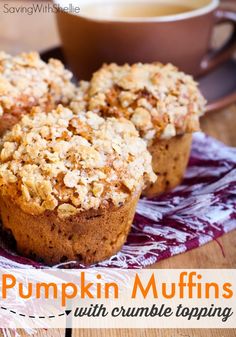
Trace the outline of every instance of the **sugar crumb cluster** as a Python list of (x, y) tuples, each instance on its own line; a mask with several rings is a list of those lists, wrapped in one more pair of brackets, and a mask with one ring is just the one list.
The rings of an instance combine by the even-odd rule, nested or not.
[(6, 129), (10, 129), (20, 119), (22, 115), (29, 112), (35, 106), (41, 106), (47, 113), (61, 103), (67, 106), (76, 95), (76, 86), (71, 82), (72, 75), (59, 60), (54, 59), (50, 59), (48, 63), (43, 62), (38, 53), (34, 52), (21, 54), (16, 56), (11, 56), (1, 51), (0, 56), (0, 133), (2, 134)]
[(205, 105), (206, 101), (201, 94), (196, 83), (191, 76), (185, 74), (170, 64), (164, 65), (160, 63), (146, 64), (137, 63), (133, 65), (127, 65), (120, 66), (116, 64), (106, 64), (95, 73), (87, 87), (83, 84), (81, 90), (87, 102), (87, 107), (103, 116), (125, 117), (133, 122), (142, 137), (148, 141), (152, 141), (154, 138), (169, 139), (174, 136), (199, 130), (199, 118), (204, 112)]

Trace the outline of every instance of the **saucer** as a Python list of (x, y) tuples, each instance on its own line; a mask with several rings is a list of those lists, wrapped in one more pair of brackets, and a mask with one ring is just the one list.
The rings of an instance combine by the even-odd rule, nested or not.
[(202, 77), (198, 79), (201, 91), (207, 100), (208, 104), (207, 105), (207, 112), (214, 111), (224, 108), (231, 104), (236, 102), (236, 60), (230, 59), (209, 73)]
[[(209, 73), (199, 78), (198, 79), (200, 89), (208, 102), (207, 107), (207, 112), (215, 111), (226, 107), (231, 104), (236, 102), (236, 60), (230, 59)], [(50, 58), (55, 58), (59, 59), (66, 64), (61, 47), (57, 47), (46, 51), (41, 54), (42, 60), (46, 61)]]

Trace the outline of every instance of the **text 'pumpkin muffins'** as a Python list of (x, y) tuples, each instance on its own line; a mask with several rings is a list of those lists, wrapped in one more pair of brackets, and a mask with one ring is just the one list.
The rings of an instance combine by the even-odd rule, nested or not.
[(90, 83), (81, 83), (81, 93), (76, 102), (73, 102), (72, 107), (83, 104), (82, 96), (87, 103), (88, 108), (104, 117), (124, 117), (130, 120), (135, 126), (139, 132), (140, 136), (147, 141), (149, 150), (153, 158), (153, 168), (159, 177), (155, 183), (149, 186), (145, 193), (148, 196), (154, 196), (172, 188), (180, 183), (184, 174), (189, 157), (192, 137), (192, 133), (199, 130), (199, 118), (204, 112), (205, 101), (199, 90), (196, 82), (189, 76), (180, 71), (175, 67), (170, 64), (164, 65), (159, 63), (147, 64), (138, 63), (131, 66), (127, 64), (123, 66), (119, 66), (115, 64), (105, 65), (93, 75)]
[(156, 177), (152, 170), (151, 157), (146, 148), (146, 144), (139, 136), (132, 123), (123, 118), (118, 119), (112, 118), (105, 119), (91, 112), (81, 112), (73, 113), (70, 109), (60, 106), (49, 114), (43, 113), (40, 108), (35, 108), (30, 114), (26, 115), (3, 137), (0, 155), (0, 205), (3, 224), (6, 230), (10, 230), (16, 241), (18, 250), (25, 255), (41, 259), (47, 263), (52, 264), (68, 260), (77, 260), (81, 262), (90, 264), (104, 259), (112, 255), (120, 249), (127, 237), (133, 218), (137, 201), (145, 184), (155, 181)]
[(0, 54), (0, 135), (13, 126), (20, 119), (23, 114), (30, 112), (31, 108), (35, 106), (41, 106), (45, 111), (49, 111), (57, 107), (59, 103), (67, 105), (75, 95), (76, 89), (71, 81), (72, 75), (69, 71), (65, 69), (62, 63), (58, 60), (52, 59), (47, 63), (43, 62), (37, 52), (27, 53), (23, 53), (14, 57), (2, 52)]

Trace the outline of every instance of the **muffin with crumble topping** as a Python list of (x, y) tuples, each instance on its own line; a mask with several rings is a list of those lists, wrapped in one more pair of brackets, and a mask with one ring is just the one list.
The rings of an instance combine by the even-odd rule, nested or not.
[(144, 195), (151, 197), (158, 195), (171, 189), (179, 184), (183, 177), (188, 162), (192, 139), (192, 133), (199, 130), (199, 117), (204, 114), (205, 101), (199, 90), (196, 82), (189, 76), (180, 71), (171, 64), (164, 65), (159, 63), (147, 64), (137, 64), (120, 66), (116, 64), (104, 65), (98, 71), (94, 73), (90, 83), (85, 84), (84, 81), (80, 89), (81, 93), (77, 100), (72, 103), (72, 108), (82, 102), (82, 96), (87, 103), (87, 108), (93, 111), (104, 117), (124, 117), (131, 121), (139, 132), (140, 136), (147, 142), (149, 151), (152, 155), (152, 162), (154, 171), (158, 176), (157, 182), (153, 183), (144, 191)]
[(136, 205), (143, 187), (147, 184), (156, 180), (156, 176), (152, 170), (151, 157), (147, 149), (146, 144), (139, 136), (133, 124), (123, 118), (109, 118), (105, 119), (94, 113), (79, 111), (73, 112), (70, 108), (60, 106), (49, 114), (45, 114), (40, 107), (34, 108), (31, 113), (23, 116), (20, 122), (4, 135), (1, 146), (0, 157), (0, 208), (4, 230), (10, 230), (17, 244), (18, 251), (25, 255), (41, 260), (50, 265), (61, 262), (74, 260), (87, 264), (91, 264), (106, 259), (118, 251), (126, 240), (134, 215)]
[(76, 93), (76, 87), (71, 81), (72, 75), (69, 71), (65, 69), (62, 63), (58, 60), (54, 59), (50, 59), (48, 63), (43, 62), (40, 58), (39, 54), (35, 52), (25, 53), (15, 56), (11, 56), (1, 51), (0, 56), (0, 135), (17, 123), (23, 114), (29, 113), (33, 106), (41, 106), (45, 111), (49, 111), (57, 107), (58, 103), (68, 105)]

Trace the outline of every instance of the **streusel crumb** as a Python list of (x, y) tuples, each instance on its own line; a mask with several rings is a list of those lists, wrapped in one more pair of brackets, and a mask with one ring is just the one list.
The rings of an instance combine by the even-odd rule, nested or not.
[(7, 129), (11, 128), (20, 118), (23, 114), (27, 113), (35, 106), (41, 106), (45, 111), (49, 111), (55, 108), (60, 103), (67, 106), (74, 97), (77, 89), (71, 81), (72, 75), (69, 71), (65, 69), (63, 65), (59, 60), (53, 59), (46, 63), (41, 60), (39, 54), (35, 52), (29, 53), (23, 53), (16, 56), (12, 56), (0, 51), (0, 133), (2, 133)]
[(205, 101), (198, 88), (197, 84), (192, 77), (181, 72), (177, 68), (170, 64), (164, 65), (160, 63), (146, 64), (137, 63), (131, 66), (127, 64), (123, 66), (119, 66), (115, 64), (105, 65), (93, 75), (91, 82), (87, 86), (87, 91), (85, 91), (85, 84), (81, 89), (81, 93), (88, 105), (88, 109), (98, 113), (102, 116), (124, 117), (132, 121), (144, 139), (150, 141), (155, 138), (168, 139), (178, 135), (199, 130), (199, 117), (204, 113)]
[(47, 210), (52, 211), (56, 209), (60, 217), (69, 216), (84, 210), (95, 209), (107, 206), (112, 203), (116, 206), (120, 206), (134, 193), (141, 190), (146, 183), (155, 181), (156, 177), (152, 170), (151, 157), (146, 148), (146, 144), (139, 136), (132, 123), (123, 118), (116, 119), (112, 118), (105, 119), (92, 112), (73, 111), (60, 105), (57, 109), (46, 115), (40, 108), (34, 108), (30, 114), (26, 115), (9, 131), (3, 136), (0, 157), (0, 193), (11, 197), (24, 212), (32, 214), (40, 214)]

